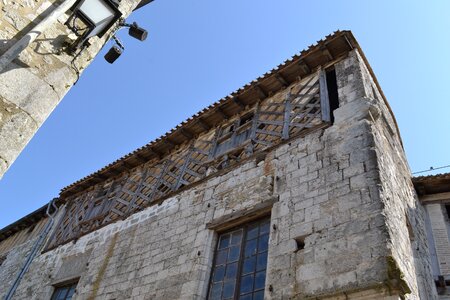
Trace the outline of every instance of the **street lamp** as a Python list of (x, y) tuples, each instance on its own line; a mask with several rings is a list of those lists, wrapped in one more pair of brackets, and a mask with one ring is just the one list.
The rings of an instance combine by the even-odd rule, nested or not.
[[(111, 64), (115, 62), (115, 61), (123, 52), (125, 48), (121, 41), (115, 36), (117, 35), (113, 35), (113, 40), (117, 43), (111, 47), (104, 57), (107, 62)], [(133, 24), (128, 24), (124, 22), (122, 22), (119, 24), (121, 28), (125, 27), (129, 27), (129, 35), (141, 41), (143, 41), (147, 38), (148, 32), (144, 29), (138, 26), (139, 25), (135, 22), (131, 23)]]
[(76, 3), (72, 9), (73, 12), (66, 22), (66, 24), (79, 38), (73, 48), (80, 48), (90, 37), (97, 36), (102, 37), (108, 30), (122, 15), (122, 14), (118, 8), (116, 3), (109, 0), (81, 0)]
[(115, 62), (115, 61), (122, 53), (125, 48), (124, 46), (119, 39), (115, 36), (112, 37), (116, 43), (116, 45), (112, 45), (114, 46), (106, 53), (104, 57), (107, 62), (111, 64)]

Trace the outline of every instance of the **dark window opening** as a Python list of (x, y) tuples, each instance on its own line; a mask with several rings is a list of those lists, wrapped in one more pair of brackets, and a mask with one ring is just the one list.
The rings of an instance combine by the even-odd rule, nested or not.
[(59, 286), (56, 286), (52, 296), (51, 299), (52, 300), (70, 300), (75, 292), (77, 282), (72, 282), (72, 283)]
[(98, 198), (102, 197), (106, 195), (108, 191), (108, 188), (104, 188), (104, 189), (99, 190), (97, 194), (96, 198)]
[(446, 204), (445, 207), (445, 208), (447, 215), (448, 220), (450, 220), (450, 204)]
[(227, 232), (220, 235), (215, 251), (215, 255), (209, 287), (208, 299), (264, 299), (264, 293), (267, 263), (268, 245), (270, 226), (270, 219), (266, 219), (248, 224)]
[(334, 122), (334, 116), (333, 112), (339, 107), (339, 99), (338, 95), (337, 82), (335, 69), (330, 69), (326, 71), (326, 76), (328, 95), (329, 96), (330, 112), (331, 122)]
[(169, 187), (164, 184), (162, 184), (158, 186), (157, 190), (160, 192), (164, 194), (165, 193), (170, 190), (170, 187)]
[(300, 251), (304, 249), (305, 247), (305, 237), (299, 237), (295, 239), (297, 248), (296, 251)]
[(252, 113), (248, 113), (250, 114), (247, 114), (241, 117), (239, 122), (239, 126), (241, 126), (252, 121), (254, 116), (254, 114)]
[(233, 132), (234, 130), (234, 124), (232, 124), (228, 126), (221, 129), (221, 131), (219, 137), (222, 137), (228, 134)]

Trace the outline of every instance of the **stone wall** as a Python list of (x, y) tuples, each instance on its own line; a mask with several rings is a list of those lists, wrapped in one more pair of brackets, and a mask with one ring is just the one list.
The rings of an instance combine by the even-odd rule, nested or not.
[[(334, 112), (335, 120), (333, 125), (290, 140), (271, 150), (252, 157), (238, 165), (226, 168), (216, 175), (123, 220), (116, 222), (42, 254), (36, 258), (16, 293), (18, 299), (48, 299), (53, 291), (52, 285), (70, 278), (80, 277), (75, 299), (202, 299), (206, 296), (218, 231), (270, 212), (271, 225), (265, 299), (401, 299), (434, 299), (436, 294), (426, 259), (427, 251), (423, 226), (423, 209), (419, 206), (410, 182), (408, 170), (391, 115), (377, 92), (373, 94), (371, 79), (358, 53), (355, 49), (343, 60), (335, 65), (341, 106)], [(0, 271), (0, 281), (4, 282), (10, 271), (7, 264)], [(0, 298), (7, 289), (0, 286)]]
[(450, 276), (450, 244), (448, 231), (448, 227), (443, 207), (441, 203), (434, 203), (430, 204), (426, 204), (426, 208), (428, 213), (430, 217), (431, 228), (435, 246), (435, 249), (439, 266), (439, 275)]
[[(368, 192), (375, 198), (379, 198), (382, 209), (380, 222), (387, 224), (386, 233), (388, 269), (389, 273), (388, 284), (400, 284), (400, 288), (410, 293), (409, 298), (432, 299), (436, 297), (436, 291), (433, 279), (431, 275), (431, 264), (425, 229), (425, 210), (419, 202), (411, 180), (411, 174), (396, 126), (395, 121), (386, 103), (382, 100), (382, 96), (361, 57), (356, 52), (351, 55), (349, 62), (341, 64), (338, 77), (342, 82), (338, 85), (348, 90), (339, 92), (350, 96), (343, 100), (343, 104), (352, 105), (354, 109), (362, 113), (360, 122), (364, 122), (371, 125), (368, 129), (373, 137), (373, 144), (369, 150), (374, 158), (374, 172), (369, 176), (365, 176), (364, 180), (372, 180), (371, 187)], [(345, 80), (351, 79), (364, 89), (352, 87), (352, 84), (344, 84)], [(356, 92), (351, 92), (352, 88)]]
[[(10, 64), (4, 69), (0, 71), (0, 179), (48, 116), (76, 81), (83, 70), (87, 67), (104, 44), (109, 38), (108, 33), (101, 39), (94, 37), (89, 40), (91, 44), (79, 55), (65, 53), (63, 44), (66, 38), (74, 40), (75, 36), (64, 24), (70, 12), (59, 18), (57, 22), (48, 28)], [(19, 1), (3, 1), (0, 12), (0, 56), (59, 5), (60, 1), (39, 0), (33, 1), (21, 0)], [(119, 8), (124, 16), (128, 16), (139, 1), (135, 0), (121, 1)]]

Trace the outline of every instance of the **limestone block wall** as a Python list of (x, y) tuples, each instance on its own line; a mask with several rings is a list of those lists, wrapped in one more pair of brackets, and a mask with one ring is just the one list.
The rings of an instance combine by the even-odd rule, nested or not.
[[(340, 106), (334, 113), (335, 121), (333, 125), (287, 141), (276, 148), (252, 157), (235, 166), (229, 167), (179, 193), (124, 220), (116, 222), (42, 254), (36, 258), (15, 294), (18, 299), (48, 299), (53, 291), (53, 285), (71, 278), (79, 278), (75, 299), (205, 299), (206, 295), (217, 237), (220, 230), (265, 214), (270, 214), (271, 226), (265, 295), (265, 299), (434, 299), (436, 294), (426, 259), (427, 251), (423, 226), (423, 210), (418, 204), (409, 179), (403, 153), (394, 126), (390, 137), (385, 137), (388, 124), (393, 127), (390, 114), (379, 96), (372, 93), (371, 79), (358, 53), (356, 49), (335, 66), (337, 77)], [(0, 283), (9, 280), (10, 267), (6, 264), (0, 270)], [(0, 286), (0, 298), (7, 289)]]
[[(65, 53), (63, 43), (67, 37), (74, 39), (74, 34), (64, 24), (69, 16), (69, 12), (59, 18), (55, 23), (46, 30), (11, 63), (4, 69), (0, 71), (0, 179), (48, 116), (76, 81), (82, 72), (87, 67), (104, 44), (109, 38), (108, 33), (101, 39), (94, 37), (89, 40), (91, 45), (78, 55)], [(59, 5), (63, 1), (35, 0), (37, 1), (20, 0), (18, 1), (1, 1), (0, 6), (0, 56)], [(123, 13), (124, 17), (128, 16), (139, 1), (135, 0), (127, 0), (120, 3), (119, 8)]]
[[(346, 145), (350, 150), (354, 137), (346, 134), (332, 137), (337, 131), (329, 133), (330, 127), (292, 141), (267, 154), (263, 160), (258, 157), (165, 201), (159, 206), (153, 206), (122, 221), (115, 223), (82, 237), (78, 241), (61, 246), (36, 258), (17, 291), (18, 299), (46, 299), (52, 294), (52, 284), (68, 279), (67, 271), (74, 263), (73, 256), (87, 262), (79, 274), (70, 274), (74, 277), (81, 276), (77, 289), (77, 299), (146, 299), (196, 299), (205, 297), (217, 234), (209, 225), (221, 226), (233, 220), (235, 214), (247, 216), (273, 204), (271, 212), (271, 230), (266, 288), (266, 298), (271, 299), (329, 296), (341, 292), (356, 293), (362, 289), (380, 286), (387, 275), (382, 242), (385, 234), (379, 213), (381, 208), (358, 190), (352, 190), (350, 182), (365, 172), (363, 167), (352, 166), (348, 152), (338, 156)], [(305, 249), (297, 249), (296, 239), (304, 239)], [(0, 276), (7, 276), (4, 269)]]
[[(341, 63), (338, 68), (339, 94), (349, 95), (342, 100), (343, 104), (352, 106), (363, 114), (356, 117), (346, 116), (350, 122), (366, 123), (373, 136), (373, 143), (369, 150), (372, 154), (374, 171), (362, 180), (371, 181), (372, 186), (368, 191), (373, 197), (378, 198), (382, 208), (382, 213), (379, 220), (387, 225), (386, 232), (388, 272), (390, 284), (396, 284), (406, 292), (411, 292), (407, 298), (436, 299), (436, 291), (433, 279), (431, 275), (431, 264), (425, 229), (425, 209), (419, 202), (411, 180), (411, 174), (396, 126), (394, 119), (375, 84), (367, 68), (358, 52), (353, 52), (348, 61)], [(364, 88), (355, 88), (354, 83), (358, 86)]]

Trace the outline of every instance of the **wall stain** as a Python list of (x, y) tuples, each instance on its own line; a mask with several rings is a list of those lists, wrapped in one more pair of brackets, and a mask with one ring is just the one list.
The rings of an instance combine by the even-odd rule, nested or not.
[(103, 261), (102, 265), (100, 266), (98, 274), (94, 282), (92, 294), (88, 297), (88, 300), (93, 300), (96, 298), (100, 284), (103, 278), (106, 271), (107, 266), (112, 255), (117, 241), (118, 233), (116, 232), (112, 238), (111, 242), (108, 248), (105, 259)]

